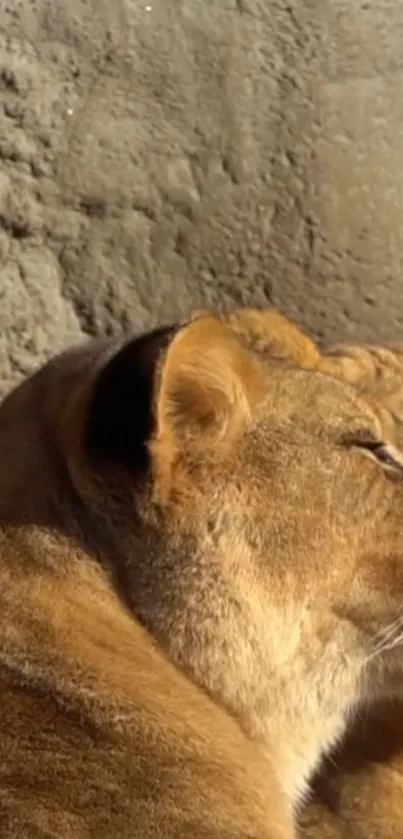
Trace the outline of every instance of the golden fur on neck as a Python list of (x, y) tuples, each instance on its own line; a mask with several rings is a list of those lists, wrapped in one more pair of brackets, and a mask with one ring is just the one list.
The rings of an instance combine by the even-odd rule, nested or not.
[[(327, 368), (318, 346), (277, 313), (242, 310), (223, 317), (202, 313), (187, 324), (128, 340), (98, 342), (57, 358), (8, 397), (0, 409), (0, 663), (6, 723), (0, 723), (7, 777), (19, 772), (20, 781), (7, 801), (9, 825), (22, 836), (26, 819), (59, 835), (81, 836), (78, 828), (95, 830), (98, 837), (257, 837), (293, 837), (290, 817), (323, 756), (343, 734), (354, 709), (377, 693), (386, 696), (402, 663), (398, 648), (375, 654), (382, 636), (399, 617), (403, 580), (400, 553), (402, 485), (398, 464), (384, 463), (377, 442), (399, 453), (403, 444), (399, 426), (381, 402)], [(28, 809), (19, 804), (32, 788), (35, 801)], [(25, 768), (21, 741), (31, 757)]]

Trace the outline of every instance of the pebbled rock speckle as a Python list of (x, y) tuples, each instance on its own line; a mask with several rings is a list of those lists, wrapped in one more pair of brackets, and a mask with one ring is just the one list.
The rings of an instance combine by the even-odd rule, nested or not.
[(186, 315), (191, 307), (238, 304), (277, 304), (316, 334), (331, 339), (400, 337), (403, 330), (403, 284), (401, 273), (403, 198), (403, 7), (395, 0), (366, 3), (347, 0), (170, 0), (98, 0), (96, 14), (91, 0), (4, 0), (0, 12), (0, 393), (61, 347), (92, 334), (148, 325)]

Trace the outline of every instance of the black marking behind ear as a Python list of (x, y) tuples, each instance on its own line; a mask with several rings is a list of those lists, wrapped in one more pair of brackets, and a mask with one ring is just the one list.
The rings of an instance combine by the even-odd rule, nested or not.
[(93, 459), (111, 461), (137, 471), (146, 470), (148, 460), (147, 442), (154, 430), (153, 399), (155, 373), (161, 353), (169, 344), (180, 327), (166, 326), (132, 340), (125, 344), (109, 362), (99, 376), (89, 413), (86, 434), (86, 448), (88, 456)]

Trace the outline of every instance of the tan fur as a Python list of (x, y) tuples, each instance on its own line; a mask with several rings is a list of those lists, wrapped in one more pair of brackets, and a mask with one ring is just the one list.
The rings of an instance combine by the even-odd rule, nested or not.
[[(390, 694), (398, 696), (394, 701), (378, 702), (361, 709), (357, 719), (349, 729), (341, 748), (334, 752), (315, 780), (314, 795), (308, 805), (300, 814), (301, 836), (305, 839), (398, 839), (403, 833), (403, 708), (401, 675), (397, 673), (396, 682), (393, 678)], [(231, 315), (232, 325), (253, 344), (257, 333), (262, 338), (259, 348), (263, 356), (274, 352), (277, 356), (328, 373), (353, 384), (371, 399), (375, 398), (392, 413), (394, 422), (403, 422), (403, 343), (384, 345), (346, 344), (318, 350), (307, 336), (295, 337), (295, 327), (274, 310), (250, 312), (237, 311)]]
[[(332, 755), (315, 784), (315, 796), (301, 819), (304, 839), (399, 839), (403, 834), (403, 702), (398, 699), (394, 702), (381, 703), (363, 713), (348, 734), (342, 748)], [(333, 374), (351, 382), (383, 403), (392, 412), (396, 422), (403, 422), (403, 343), (383, 345), (341, 345), (324, 351), (321, 364)], [(402, 683), (398, 675), (396, 689), (398, 697), (402, 695)]]
[(383, 436), (399, 450), (403, 447), (402, 431), (383, 405), (340, 378), (321, 372), (321, 355), (312, 341), (277, 315), (246, 311), (219, 318), (204, 314), (159, 340), (96, 343), (58, 358), (13, 393), (0, 408), (0, 744), (0, 836), (159, 839), (291, 839), (290, 817), (321, 758), (343, 734), (354, 709), (375, 694), (388, 695), (403, 665), (398, 648), (373, 657), (380, 635), (400, 616), (403, 588), (400, 542), (403, 482), (361, 449), (362, 433)]
[[(122, 505), (109, 503), (107, 483), (100, 489), (97, 475), (89, 471), (82, 451), (84, 419), (95, 377), (114, 346), (93, 345), (58, 359), (17, 390), (0, 408), (0, 698), (0, 839), (88, 839), (282, 839), (293, 839), (291, 816), (270, 757), (246, 736), (237, 722), (166, 658), (162, 648), (132, 614), (118, 591), (120, 573), (116, 556), (122, 548), (121, 562), (136, 561), (136, 555), (125, 554), (130, 542), (130, 485), (122, 475)], [(84, 488), (80, 498), (68, 473)], [(120, 516), (127, 517), (119, 544)]]
[(403, 712), (401, 704), (385, 703), (362, 715), (348, 735), (342, 748), (335, 752), (315, 782), (314, 794), (308, 806), (300, 817), (301, 835), (305, 839), (398, 839), (402, 836), (403, 824)]

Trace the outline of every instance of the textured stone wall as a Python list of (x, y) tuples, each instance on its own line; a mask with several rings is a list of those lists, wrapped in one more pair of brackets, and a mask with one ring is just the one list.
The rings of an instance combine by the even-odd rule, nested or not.
[(4, 0), (0, 5), (0, 392), (54, 351), (87, 334), (153, 324), (186, 314), (192, 306), (235, 303), (279, 305), (317, 334), (329, 337), (390, 337), (403, 335), (403, 283), (401, 275), (403, 220), (403, 2), (396, 0), (62, 0)]

